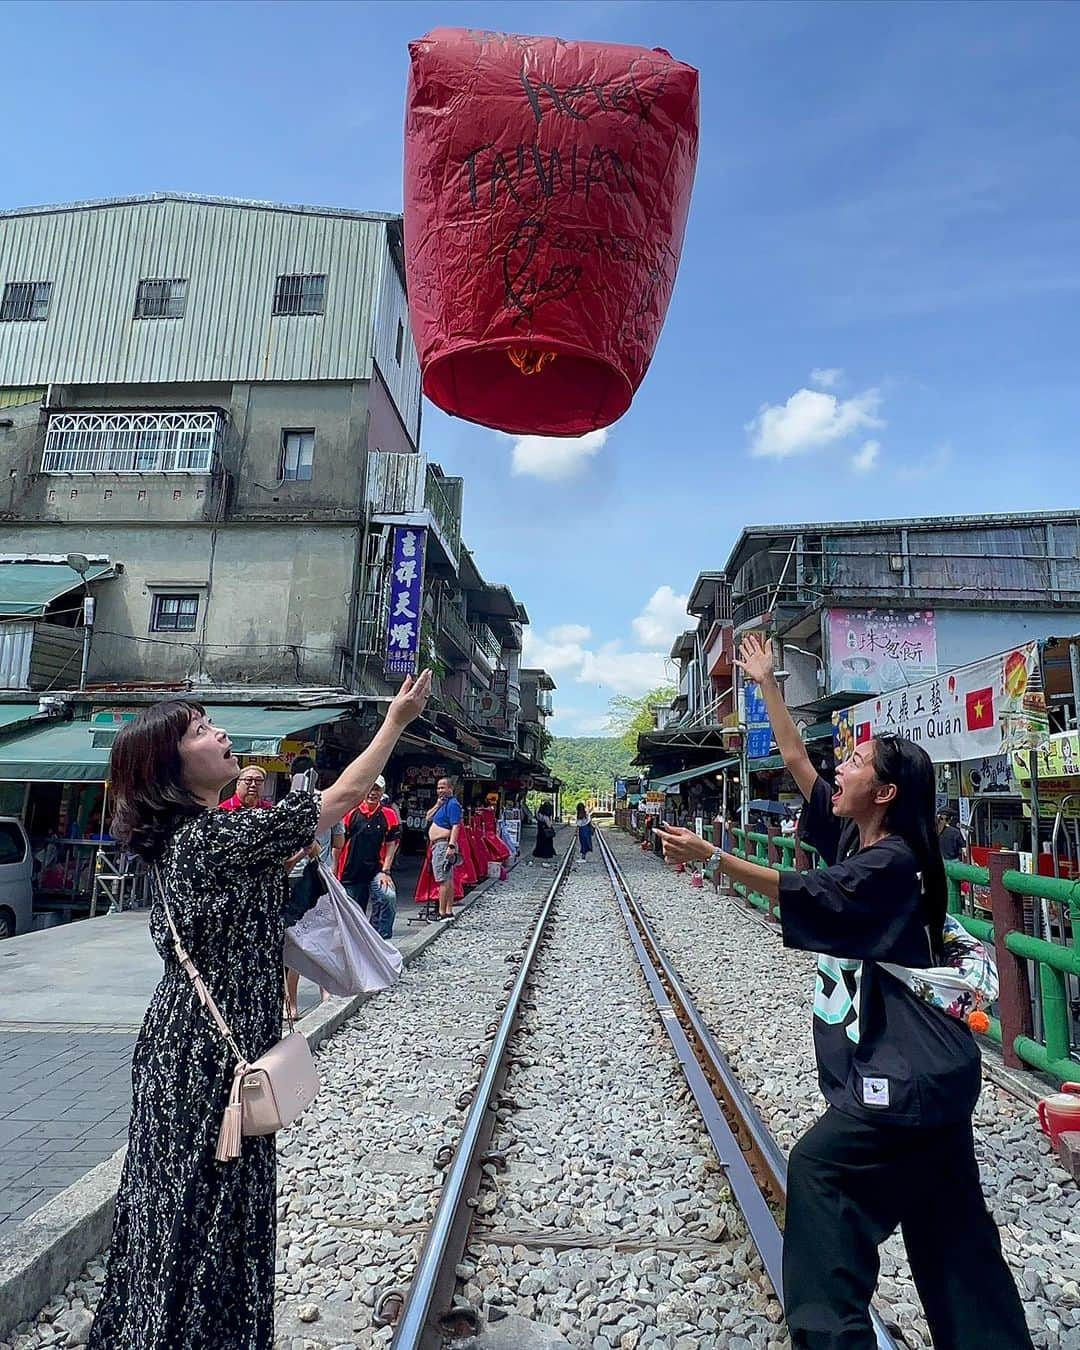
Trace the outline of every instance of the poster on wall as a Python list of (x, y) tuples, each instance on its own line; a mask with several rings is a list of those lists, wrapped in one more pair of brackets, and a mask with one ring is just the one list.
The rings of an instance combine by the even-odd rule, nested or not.
[(399, 526), (393, 528), (385, 656), (385, 671), (388, 676), (400, 677), (416, 673), (419, 651), (426, 531), (423, 527)]
[(961, 792), (966, 797), (988, 796), (1015, 797), (1020, 795), (1020, 789), (1013, 772), (1012, 756), (1003, 755), (985, 756), (962, 763), (960, 767), (961, 777)]
[(1037, 644), (1033, 642), (1006, 653), (996, 654), (921, 683), (868, 700), (833, 715), (834, 749), (839, 756), (845, 744), (854, 748), (878, 735), (893, 734), (907, 737), (923, 747), (935, 764), (962, 761), (1010, 753), (1032, 742), (1040, 745), (1048, 733), (1045, 699), (1041, 689), (1032, 688), (1038, 662)]
[(916, 683), (938, 673), (935, 611), (856, 610), (828, 609), (825, 614), (826, 665), (829, 693), (884, 693)]

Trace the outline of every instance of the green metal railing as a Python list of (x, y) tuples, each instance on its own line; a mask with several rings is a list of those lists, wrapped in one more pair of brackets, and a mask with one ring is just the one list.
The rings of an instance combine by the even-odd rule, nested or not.
[[(1080, 1080), (1080, 1060), (1073, 1058), (1072, 1008), (1067, 980), (1080, 977), (1080, 882), (1025, 874), (1006, 864), (1018, 861), (1015, 854), (999, 853), (992, 869), (947, 861), (948, 909), (970, 935), (995, 947), (1001, 985), (1000, 1018), (991, 1018), (987, 1038), (1001, 1046), (1005, 1061), (1013, 1067), (1030, 1067), (1062, 1080)], [(822, 865), (814, 850), (792, 837), (732, 829), (735, 856), (781, 871), (801, 870)], [(1070, 944), (1031, 935), (1026, 929), (1023, 900), (1060, 905), (1072, 931)], [(975, 887), (989, 888), (991, 921), (965, 909), (962, 883), (969, 884), (969, 901)], [(777, 907), (760, 894), (738, 884), (734, 889), (756, 908), (776, 919)], [(1042, 1039), (1033, 1035), (1035, 1001), (1041, 1013)], [(1037, 972), (1037, 996), (1031, 989), (1029, 965)]]

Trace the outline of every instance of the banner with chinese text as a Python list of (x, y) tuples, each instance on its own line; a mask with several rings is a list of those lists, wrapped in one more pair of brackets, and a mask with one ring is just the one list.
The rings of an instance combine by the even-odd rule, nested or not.
[(385, 671), (388, 676), (403, 676), (416, 673), (419, 648), (426, 533), (424, 528), (412, 526), (397, 526), (393, 529), (385, 660)]
[(829, 693), (884, 693), (924, 680), (938, 673), (935, 615), (932, 611), (852, 610), (828, 609), (824, 620)]
[(1036, 643), (1030, 643), (1010, 652), (997, 654), (939, 676), (881, 696), (833, 714), (834, 748), (839, 759), (880, 733), (905, 736), (923, 747), (935, 763), (950, 763), (1010, 753), (1046, 736), (1046, 715)]

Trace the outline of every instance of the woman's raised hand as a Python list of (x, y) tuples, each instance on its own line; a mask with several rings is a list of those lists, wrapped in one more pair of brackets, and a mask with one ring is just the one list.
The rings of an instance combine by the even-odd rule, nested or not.
[(748, 679), (760, 684), (772, 676), (774, 670), (772, 644), (770, 639), (762, 640), (758, 635), (750, 633), (744, 637), (741, 644), (740, 657), (735, 663), (744, 673)]
[(431, 692), (432, 671), (426, 668), (417, 677), (407, 676), (388, 708), (387, 718), (403, 728), (410, 723), (423, 712)]

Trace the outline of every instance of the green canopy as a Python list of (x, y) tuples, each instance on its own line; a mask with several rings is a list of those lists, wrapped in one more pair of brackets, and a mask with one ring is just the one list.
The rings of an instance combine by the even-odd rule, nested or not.
[(762, 758), (750, 760), (748, 766), (750, 773), (768, 770), (784, 768), (784, 761), (781, 755), (777, 754)]
[(650, 790), (657, 791), (664, 791), (669, 787), (699, 778), (718, 773), (727, 768), (738, 764), (738, 757), (729, 757), (718, 761), (655, 779), (650, 779), (649, 784)]
[(90, 723), (85, 721), (60, 722), (42, 724), (0, 741), (0, 781), (105, 782), (107, 775), (109, 748), (95, 746)]
[(38, 705), (34, 703), (14, 703), (10, 704), (0, 704), (0, 732), (21, 722), (27, 721), (38, 713)]
[[(0, 617), (38, 618), (43, 616), (49, 603), (70, 591), (82, 590), (83, 578), (65, 563), (25, 562), (0, 562)], [(113, 564), (91, 564), (84, 579), (89, 583), (114, 572)]]
[(228, 732), (235, 754), (276, 756), (280, 748), (280, 742), (307, 730), (340, 719), (350, 711), (350, 707), (332, 707), (273, 709), (258, 705), (204, 705), (207, 715), (213, 723)]
[[(0, 781), (104, 782), (107, 777), (109, 754), (119, 726), (106, 726), (85, 721), (44, 723), (0, 741)], [(344, 716), (348, 707), (272, 709), (259, 705), (230, 706), (214, 705), (205, 708), (212, 721), (229, 732), (235, 753), (246, 755), (277, 755), (283, 739)]]

